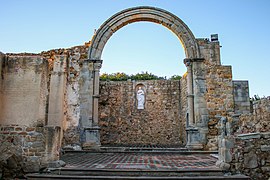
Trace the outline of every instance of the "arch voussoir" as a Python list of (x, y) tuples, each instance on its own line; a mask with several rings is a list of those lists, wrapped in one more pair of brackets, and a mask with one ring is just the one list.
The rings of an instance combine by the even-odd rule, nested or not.
[(132, 8), (124, 10), (112, 16), (111, 18), (104, 22), (92, 39), (89, 49), (88, 55), (89, 59), (101, 59), (102, 52), (105, 45), (108, 40), (112, 35), (115, 32), (121, 28), (129, 24), (134, 22), (145, 21), (157, 23), (162, 25), (166, 27), (172, 31), (179, 39), (183, 45), (185, 52), (187, 58), (199, 58), (200, 54), (196, 39), (186, 24), (176, 16), (164, 10), (158, 8), (150, 7), (135, 7), (137, 8)]

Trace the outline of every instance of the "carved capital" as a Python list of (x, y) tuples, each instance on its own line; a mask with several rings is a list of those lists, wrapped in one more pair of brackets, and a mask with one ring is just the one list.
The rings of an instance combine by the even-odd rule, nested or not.
[(102, 64), (103, 60), (97, 60), (87, 59), (83, 61), (85, 62), (83, 63), (87, 63), (89, 65), (89, 69), (91, 69), (95, 71), (99, 71), (102, 66)]
[(100, 62), (94, 62), (94, 70), (99, 71), (101, 69), (102, 65), (102, 61)]
[(100, 95), (94, 95), (91, 97), (96, 98), (100, 98)]
[(186, 66), (186, 67), (191, 66), (193, 62), (202, 62), (206, 59), (202, 58), (185, 58), (184, 61), (183, 61)]
[(183, 61), (186, 66), (187, 67), (192, 65), (192, 59), (188, 58), (185, 58), (184, 61)]

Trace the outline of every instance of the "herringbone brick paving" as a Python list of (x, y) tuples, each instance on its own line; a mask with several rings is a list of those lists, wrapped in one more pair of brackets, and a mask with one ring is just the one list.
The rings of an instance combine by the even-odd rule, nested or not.
[(215, 165), (217, 159), (213, 157), (208, 154), (194, 154), (190, 155), (176, 154), (155, 154), (133, 153), (70, 153), (63, 155), (61, 159), (67, 163), (66, 167), (73, 168), (77, 168), (114, 169), (164, 169), (164, 170), (168, 169), (172, 170), (173, 169), (206, 169), (210, 168), (213, 169), (217, 168)]

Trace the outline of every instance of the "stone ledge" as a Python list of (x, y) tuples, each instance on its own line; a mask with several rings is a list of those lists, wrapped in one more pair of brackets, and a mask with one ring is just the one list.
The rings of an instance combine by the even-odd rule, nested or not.
[(261, 133), (249, 133), (247, 134), (243, 134), (237, 135), (237, 138), (244, 140), (251, 139), (257, 139), (261, 138)]

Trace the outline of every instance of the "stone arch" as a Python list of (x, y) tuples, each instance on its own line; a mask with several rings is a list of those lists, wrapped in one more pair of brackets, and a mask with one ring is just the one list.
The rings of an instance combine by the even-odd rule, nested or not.
[[(81, 134), (80, 136), (82, 144), (100, 146), (100, 136), (98, 123), (99, 121), (98, 104), (98, 100), (100, 96), (99, 89), (99, 74), (102, 63), (101, 56), (106, 43), (113, 34), (115, 32), (126, 25), (134, 22), (145, 21), (156, 23), (165, 26), (175, 34), (183, 45), (186, 57), (184, 61), (187, 68), (187, 91), (188, 121), (188, 127), (186, 127), (187, 137), (187, 147), (191, 149), (202, 149), (203, 145), (206, 141), (206, 136), (208, 129), (208, 115), (204, 92), (201, 87), (205, 87), (206, 79), (205, 81), (204, 66), (204, 60), (201, 56), (198, 43), (193, 34), (186, 24), (176, 16), (169, 12), (155, 7), (142, 6), (142, 7), (129, 8), (114, 15), (102, 24), (100, 28), (95, 33), (91, 41), (88, 54), (88, 59), (83, 62), (81, 77), (80, 100), (81, 98), (80, 114)], [(202, 72), (199, 74), (196, 72)]]
[(146, 21), (155, 23), (160, 24), (166, 27), (174, 33), (179, 39), (184, 48), (185, 54), (187, 58), (200, 58), (200, 54), (199, 47), (195, 38), (193, 34), (186, 24), (179, 18), (173, 14), (167, 11), (158, 8), (145, 6), (129, 8), (119, 12), (114, 15), (102, 24), (100, 28), (96, 32), (93, 37), (89, 48), (88, 57), (91, 60), (101, 60), (102, 51), (106, 43), (113, 34), (115, 32), (121, 28), (131, 23), (143, 21)]

